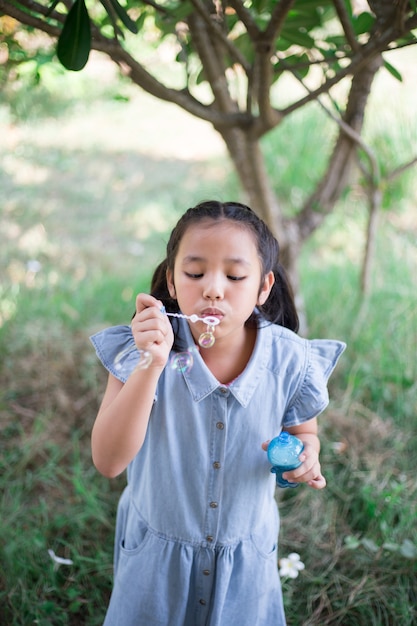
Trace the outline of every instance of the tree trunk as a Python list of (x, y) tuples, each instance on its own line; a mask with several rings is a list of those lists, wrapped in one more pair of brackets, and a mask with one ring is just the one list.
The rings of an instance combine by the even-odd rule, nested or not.
[(285, 237), (281, 216), (281, 210), (267, 174), (265, 160), (261, 150), (259, 139), (252, 137), (250, 132), (237, 127), (233, 128), (221, 127), (217, 129), (226, 144), (229, 153), (251, 208), (263, 219), (279, 238)]
[[(349, 180), (353, 160), (358, 143), (348, 135), (341, 124), (338, 137), (332, 153), (329, 158), (327, 170), (314, 191), (305, 203), (303, 208), (296, 218), (300, 240), (304, 241), (321, 225), (325, 218), (332, 210), (335, 204), (340, 197)], [(373, 80), (382, 63), (382, 58), (379, 54), (373, 58), (353, 77), (346, 110), (343, 120), (358, 136), (362, 133), (365, 111)]]
[(218, 130), (226, 144), (251, 208), (266, 222), (279, 241), (280, 249), (280, 261), (285, 268), (289, 276), (293, 290), (300, 321), (300, 333), (307, 334), (307, 326), (304, 301), (301, 294), (298, 262), (301, 249), (299, 234), (294, 221), (284, 224), (281, 209), (266, 172), (266, 166), (258, 138), (254, 139), (249, 132), (237, 128), (231, 129), (222, 128)]
[(281, 209), (267, 173), (265, 159), (262, 153), (259, 139), (254, 139), (250, 133), (240, 129), (219, 129), (226, 144), (250, 206), (268, 225), (280, 243), (280, 259), (290, 276), (295, 289), (298, 289), (298, 268), (297, 264), (300, 250), (300, 242), (299, 235), (294, 222), (284, 223)]
[(370, 292), (371, 277), (372, 269), (372, 262), (374, 257), (376, 244), (376, 239), (378, 220), (382, 199), (382, 193), (379, 187), (371, 187), (369, 194), (369, 211), (364, 258), (363, 263), (361, 277), (361, 290), (364, 297), (368, 296)]

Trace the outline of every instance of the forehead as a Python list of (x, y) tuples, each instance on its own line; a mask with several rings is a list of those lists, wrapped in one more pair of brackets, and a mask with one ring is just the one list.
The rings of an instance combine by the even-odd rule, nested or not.
[(217, 220), (205, 219), (188, 227), (181, 240), (178, 251), (180, 255), (186, 255), (190, 253), (194, 255), (211, 252), (217, 255), (230, 253), (230, 257), (247, 257), (258, 256), (256, 238), (253, 232), (246, 224), (227, 219)]

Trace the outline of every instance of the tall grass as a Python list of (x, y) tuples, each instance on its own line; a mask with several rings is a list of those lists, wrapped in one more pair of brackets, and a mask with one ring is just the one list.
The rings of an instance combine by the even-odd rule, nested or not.
[[(136, 291), (149, 289), (150, 271), (162, 254), (166, 237), (179, 212), (203, 197), (234, 196), (234, 181), (224, 183), (225, 162), (222, 154), (205, 161), (168, 158), (151, 151), (152, 141), (143, 142), (142, 149), (116, 148), (103, 134), (102, 119), (115, 120), (120, 137), (126, 137), (120, 103), (93, 100), (94, 115), (79, 105), (68, 121), (72, 129), (65, 144), (56, 136), (57, 120), (38, 120), (36, 128), (19, 123), (2, 158), (0, 176), (2, 221), (0, 327), (1, 414), (0, 465), (2, 535), (0, 579), (0, 623), (10, 626), (37, 624), (44, 626), (101, 625), (111, 588), (113, 538), (116, 504), (125, 479), (107, 481), (92, 468), (88, 438), (106, 380), (88, 342), (88, 335), (103, 325), (129, 322)], [(280, 556), (296, 550), (307, 567), (296, 580), (283, 580), (288, 626), (410, 626), (417, 621), (417, 540), (415, 528), (417, 493), (415, 477), (417, 386), (416, 220), (401, 187), (401, 204), (393, 201), (381, 218), (371, 294), (365, 300), (358, 289), (367, 208), (358, 187), (348, 194), (303, 251), (301, 262), (302, 287), (312, 336), (342, 338), (349, 346), (331, 382), (331, 406), (321, 418), (322, 464), (329, 486), (320, 494), (303, 487), (280, 495), (281, 521)], [(323, 164), (309, 175), (310, 155), (303, 149), (308, 133), (314, 149), (312, 118), (306, 113), (265, 146), (271, 171), (280, 163), (279, 192), (289, 207), (308, 191)], [(144, 126), (148, 126), (149, 102), (131, 101), (122, 111), (146, 111)], [(58, 564), (51, 558), (48, 549), (73, 564)], [(89, 119), (90, 135), (86, 142), (81, 119)], [(408, 181), (407, 198), (416, 192)], [(287, 167), (297, 156), (297, 168)]]

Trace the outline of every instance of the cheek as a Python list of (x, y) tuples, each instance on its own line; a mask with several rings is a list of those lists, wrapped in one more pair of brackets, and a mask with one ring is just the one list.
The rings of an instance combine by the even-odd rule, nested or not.
[(195, 299), (196, 295), (197, 284), (192, 282), (181, 276), (178, 276), (175, 281), (175, 286), (173, 287), (175, 291), (175, 296), (179, 303), (182, 303), (183, 305), (187, 305), (187, 303), (191, 302)]

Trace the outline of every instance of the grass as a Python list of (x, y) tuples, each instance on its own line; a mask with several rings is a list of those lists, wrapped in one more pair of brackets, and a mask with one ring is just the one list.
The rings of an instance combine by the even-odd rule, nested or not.
[[(159, 259), (169, 231), (179, 213), (202, 198), (231, 196), (235, 186), (222, 149), (206, 128), (142, 94), (133, 96), (125, 84), (101, 83), (94, 89), (89, 75), (51, 78), (48, 89), (68, 87), (63, 109), (54, 108), (54, 117), (45, 116), (43, 97), (29, 116), (23, 93), (19, 105), (27, 116), (26, 121), (14, 119), (4, 103), (0, 131), (5, 143), (0, 172), (1, 206), (0, 285), (1, 419), (0, 466), (2, 536), (0, 582), (0, 622), (8, 625), (101, 625), (111, 588), (113, 538), (116, 504), (125, 479), (109, 481), (95, 472), (90, 459), (89, 436), (106, 379), (88, 342), (88, 335), (104, 325), (129, 321), (136, 291), (148, 289), (151, 269)], [(303, 251), (301, 262), (303, 290), (312, 336), (340, 337), (349, 346), (331, 382), (331, 405), (321, 419), (323, 465), (329, 487), (320, 494), (304, 488), (280, 494), (281, 519), (280, 556), (297, 551), (307, 567), (296, 580), (283, 580), (288, 626), (410, 626), (417, 621), (417, 564), (415, 454), (417, 391), (416, 221), (413, 206), (416, 190), (408, 180), (407, 192), (391, 189), (392, 205), (381, 217), (371, 295), (362, 299), (358, 288), (366, 214), (360, 187), (354, 187)], [(311, 157), (300, 149), (312, 121), (306, 114), (282, 132), (279, 147), (265, 144), (272, 172), (276, 153), (288, 154), (281, 195), (295, 201), (309, 190), (301, 182)], [(56, 567), (47, 550), (74, 563)], [(160, 131), (157, 143), (151, 120), (157, 118)], [(286, 166), (297, 155), (297, 171)], [(395, 136), (385, 143), (395, 151)], [(166, 112), (175, 116), (175, 132)], [(124, 104), (119, 94), (131, 97)]]

